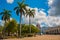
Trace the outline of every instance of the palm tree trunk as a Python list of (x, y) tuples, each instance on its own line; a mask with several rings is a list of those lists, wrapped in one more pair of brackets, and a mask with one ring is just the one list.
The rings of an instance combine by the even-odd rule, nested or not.
[(30, 32), (31, 34), (31, 25), (30, 27), (31, 23), (30, 16), (29, 14), (29, 22)]
[[(10, 31), (8, 31), (8, 36), (10, 36)], [(10, 19), (7, 21), (10, 22)]]
[(5, 30), (6, 32), (6, 24), (7, 22), (5, 20), (5, 24), (4, 27), (5, 25), (4, 32), (5, 33), (4, 36), (6, 34)]
[(19, 30), (18, 37), (21, 37), (21, 23), (22, 15), (20, 13), (20, 25)]
[(4, 28), (2, 32), (3, 36), (4, 37), (5, 37), (5, 33), (6, 25), (6, 21), (5, 19)]

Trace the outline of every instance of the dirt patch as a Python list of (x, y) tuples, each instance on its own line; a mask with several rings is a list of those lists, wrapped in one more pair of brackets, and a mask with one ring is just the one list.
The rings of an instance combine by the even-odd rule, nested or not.
[(28, 37), (22, 38), (16, 39), (18, 38), (10, 39), (3, 39), (6, 40), (60, 40), (60, 35), (38, 35), (35, 37)]

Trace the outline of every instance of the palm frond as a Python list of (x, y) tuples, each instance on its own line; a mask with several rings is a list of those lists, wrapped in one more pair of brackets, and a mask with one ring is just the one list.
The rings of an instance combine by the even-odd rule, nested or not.
[(1, 12), (0, 15), (3, 15), (4, 12)]
[(2, 15), (1, 20), (3, 20), (4, 19)]
[(6, 11), (10, 13), (13, 11), (7, 10)]
[(26, 18), (28, 15), (29, 14), (26, 14)]
[(33, 11), (35, 11), (35, 9), (30, 10)]
[(14, 10), (16, 10), (20, 7), (15, 7)]
[(25, 16), (26, 13), (23, 9), (23, 15)]
[(19, 3), (18, 1), (17, 3), (20, 8), (21, 4), (20, 1)]
[(19, 10), (17, 8), (16, 13), (18, 17), (19, 14)]
[(22, 0), (21, 4), (23, 4), (25, 1), (26, 0)]
[(27, 12), (27, 17), (29, 14), (30, 17), (34, 17), (34, 14), (35, 10), (33, 9), (31, 10), (30, 8)]

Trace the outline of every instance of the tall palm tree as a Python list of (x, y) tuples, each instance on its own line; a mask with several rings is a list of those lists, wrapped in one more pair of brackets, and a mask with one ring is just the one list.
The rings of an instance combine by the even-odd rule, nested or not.
[(35, 10), (33, 9), (28, 9), (26, 13), (26, 17), (29, 16), (29, 20), (30, 32), (31, 34), (31, 27), (30, 24), (31, 26), (31, 22), (30, 18), (33, 17), (34, 19)]
[(0, 13), (0, 15), (2, 15), (1, 19), (5, 21), (5, 23), (10, 20), (11, 13), (10, 15), (11, 11), (9, 10), (3, 9), (3, 12)]
[(18, 36), (22, 37), (21, 36), (21, 23), (22, 15), (25, 15), (26, 7), (27, 6), (29, 5), (25, 4), (24, 5), (24, 0), (22, 2), (18, 2), (18, 6), (13, 9), (16, 11), (17, 16), (21, 15), (20, 16), (20, 27), (18, 28), (20, 28), (18, 32)]
[[(10, 15), (11, 11), (9, 10), (3, 9), (3, 12), (0, 13), (0, 15), (2, 15), (1, 19), (5, 21), (5, 22), (4, 26), (6, 26), (6, 24), (10, 19), (11, 13)], [(5, 32), (6, 27), (4, 27), (4, 29), (2, 33), (6, 33)]]

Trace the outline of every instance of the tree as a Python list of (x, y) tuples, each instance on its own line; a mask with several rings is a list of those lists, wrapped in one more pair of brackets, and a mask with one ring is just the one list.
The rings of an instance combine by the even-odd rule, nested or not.
[[(32, 34), (34, 34), (34, 35), (40, 31), (36, 26), (32, 25), (29, 26), (29, 25), (25, 24), (23, 25), (22, 26), (22, 34), (23, 36), (27, 36), (32, 35), (33, 36)], [(30, 27), (31, 26), (31, 33), (30, 35), (29, 29)]]
[(18, 2), (18, 6), (13, 9), (15, 10), (17, 15), (21, 14), (20, 15), (20, 31), (17, 32), (19, 32), (18, 35), (19, 36), (21, 36), (21, 23), (22, 15), (25, 15), (26, 8), (27, 4), (24, 4), (24, 0), (22, 2)]
[(5, 26), (2, 33), (5, 33), (5, 29), (7, 21), (11, 20), (10, 19), (11, 13), (10, 15), (11, 11), (9, 10), (4, 9), (3, 12), (0, 13), (0, 15), (2, 15), (1, 19), (5, 21), (4, 27)]
[(0, 26), (0, 32), (1, 34), (4, 27), (2, 26)]
[(14, 19), (12, 20), (8, 23), (7, 22), (6, 32), (8, 32), (8, 37), (10, 34), (11, 33), (17, 33), (17, 23)]
[(29, 25), (25, 24), (26, 25), (22, 25), (22, 33), (25, 34), (29, 33)]
[(11, 13), (10, 15), (11, 11), (9, 10), (4, 9), (3, 12), (0, 13), (0, 15), (2, 15), (1, 19), (5, 21), (5, 23), (9, 20), (10, 20)]
[(31, 26), (31, 22), (30, 18), (33, 17), (34, 19), (34, 15), (35, 11), (34, 9), (29, 9), (28, 11), (27, 9), (26, 17), (29, 16), (29, 20), (30, 32), (31, 34), (31, 27), (30, 24)]
[(37, 26), (31, 25), (31, 31), (32, 29), (31, 33), (38, 33), (40, 31), (39, 28), (35, 27)]

